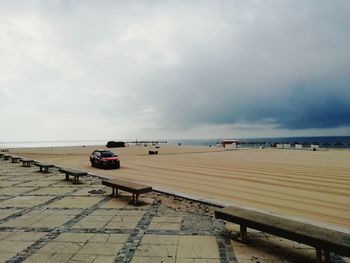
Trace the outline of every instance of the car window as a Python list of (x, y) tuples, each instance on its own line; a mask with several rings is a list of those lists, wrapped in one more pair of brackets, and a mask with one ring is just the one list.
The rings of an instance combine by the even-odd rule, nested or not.
[(113, 157), (114, 156), (113, 153), (109, 152), (105, 152), (101, 153), (101, 156), (104, 157)]
[(95, 152), (95, 154), (98, 158), (99, 157), (101, 156), (100, 152)]

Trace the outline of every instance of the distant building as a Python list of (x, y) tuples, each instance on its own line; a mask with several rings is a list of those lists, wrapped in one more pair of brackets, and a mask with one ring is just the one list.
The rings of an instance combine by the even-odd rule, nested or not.
[(295, 149), (302, 149), (303, 147), (303, 145), (301, 144), (295, 144)]
[(237, 148), (240, 144), (241, 143), (237, 140), (222, 140), (220, 143), (224, 149), (226, 146), (226, 145), (231, 147), (232, 148)]
[(117, 141), (119, 142), (112, 141), (108, 141), (106, 147), (109, 148), (125, 147), (125, 142)]

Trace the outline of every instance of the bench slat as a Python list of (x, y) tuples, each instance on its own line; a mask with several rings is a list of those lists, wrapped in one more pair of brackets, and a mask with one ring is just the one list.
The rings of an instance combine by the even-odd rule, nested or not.
[(345, 233), (305, 223), (283, 218), (276, 216), (254, 211), (236, 207), (224, 207), (226, 208), (219, 209), (215, 211), (215, 217), (221, 219), (238, 224), (242, 225), (246, 227), (258, 230), (299, 242), (318, 248), (319, 248), (334, 252), (340, 255), (346, 256), (350, 256), (350, 234)]
[(136, 204), (138, 203), (138, 198), (140, 194), (150, 192), (152, 191), (152, 187), (147, 186), (136, 183), (121, 180), (117, 179), (112, 179), (114, 180), (102, 180), (102, 184), (113, 188), (113, 196), (116, 189), (116, 195), (118, 195), (118, 189), (129, 192), (133, 194), (133, 203)]
[(139, 193), (139, 194), (148, 192), (152, 191), (152, 187), (146, 186), (141, 184), (130, 182), (117, 179), (112, 179), (114, 180), (102, 180), (102, 184), (108, 186), (114, 186), (122, 190), (128, 191), (134, 193)]
[(59, 172), (69, 174), (69, 175), (82, 176), (87, 175), (87, 172), (86, 172), (79, 170), (68, 168), (59, 168)]
[(59, 167), (59, 172), (64, 173), (66, 177), (65, 180), (69, 180), (69, 176), (73, 176), (74, 178), (73, 183), (79, 183), (79, 180), (80, 176), (87, 176), (88, 174), (88, 173), (83, 171), (70, 168)]
[(24, 162), (33, 162), (34, 164), (34, 160), (32, 159), (23, 159), (23, 158), (19, 161)]
[(33, 163), (34, 165), (34, 160), (32, 159), (26, 159), (24, 158), (20, 160), (23, 164), (24, 167), (31, 167), (32, 165)]
[[(40, 172), (43, 172), (47, 173), (49, 172), (49, 168), (53, 168), (56, 167), (52, 164), (50, 164), (39, 162), (34, 161), (34, 165), (39, 167), (40, 168)], [(43, 170), (44, 167), (44, 171)]]
[(4, 154), (3, 156), (4, 160), (8, 160), (13, 156), (9, 154), (8, 154)]
[(48, 168), (52, 168), (55, 166), (52, 164), (43, 163), (39, 162), (35, 162), (34, 165), (40, 167)]

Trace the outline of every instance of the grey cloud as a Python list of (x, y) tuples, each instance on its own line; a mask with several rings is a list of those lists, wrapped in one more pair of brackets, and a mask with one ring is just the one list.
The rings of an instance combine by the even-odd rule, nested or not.
[(201, 125), (233, 125), (241, 123), (267, 125), (290, 130), (316, 128), (320, 129), (349, 126), (350, 73), (350, 36), (349, 1), (271, 1), (250, 1), (185, 1), (134, 1), (130, 2), (100, 1), (2, 1), (0, 5), (1, 25), (0, 57), (0, 111), (11, 106), (18, 109), (25, 106), (27, 114), (38, 114), (43, 118), (50, 116), (69, 123), (75, 117), (74, 126), (84, 126), (87, 131), (96, 129), (85, 120), (105, 125), (106, 134), (114, 135), (116, 128), (121, 122), (126, 135), (128, 129), (136, 134), (149, 125), (159, 129), (189, 129)]
[[(196, 40), (183, 43), (190, 45), (182, 47), (181, 54), (184, 58), (179, 66), (152, 76), (150, 85), (155, 85), (156, 94), (161, 94), (158, 104), (160, 109), (164, 114), (164, 118), (172, 123), (187, 125), (198, 123), (228, 124), (243, 121), (260, 123), (265, 120), (274, 120), (278, 127), (292, 129), (315, 128), (325, 128), (349, 125), (349, 108), (345, 98), (349, 98), (350, 90), (348, 86), (349, 81), (350, 55), (348, 47), (350, 43), (349, 30), (344, 24), (348, 24), (345, 12), (340, 10), (341, 5), (325, 6), (320, 8), (299, 2), (286, 8), (265, 13), (257, 11), (258, 22), (243, 22), (237, 26), (245, 29), (236, 33), (234, 29), (237, 24), (229, 23), (235, 19), (226, 16), (225, 23), (227, 27), (218, 38), (200, 42)], [(301, 82), (307, 83), (299, 93), (294, 93)], [(291, 10), (296, 11), (290, 15)]]

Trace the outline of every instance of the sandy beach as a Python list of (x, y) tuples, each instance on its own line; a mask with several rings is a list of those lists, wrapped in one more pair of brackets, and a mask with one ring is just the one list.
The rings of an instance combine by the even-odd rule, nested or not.
[(121, 168), (117, 170), (104, 170), (90, 167), (89, 154), (95, 149), (104, 149), (105, 147), (88, 146), (82, 147), (32, 148), (12, 149), (10, 153), (60, 165), (85, 170), (91, 173), (110, 178), (121, 178), (146, 184), (161, 189), (167, 189), (178, 192), (254, 208), (290, 217), (299, 218), (333, 226), (350, 229), (350, 150), (320, 150), (315, 152), (306, 150), (258, 149), (225, 150), (214, 147), (161, 146), (158, 155), (148, 155), (148, 150), (154, 150), (154, 147), (133, 146), (124, 148), (115, 148), (111, 150), (120, 156)]

